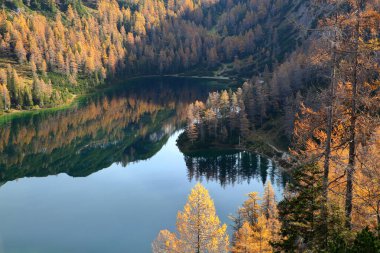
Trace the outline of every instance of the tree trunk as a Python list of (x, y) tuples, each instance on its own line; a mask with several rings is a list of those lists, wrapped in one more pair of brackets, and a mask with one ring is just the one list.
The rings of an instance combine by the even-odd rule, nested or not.
[(379, 237), (380, 235), (380, 201), (378, 201), (377, 204), (377, 225), (379, 232)]
[(359, 44), (360, 22), (361, 5), (361, 0), (357, 1), (356, 20), (355, 34), (354, 45), (354, 54), (353, 77), (352, 87), (351, 102), (350, 123), (349, 132), (350, 130), (349, 145), (349, 152), (347, 172), (346, 198), (345, 206), (346, 222), (346, 227), (351, 230), (352, 228), (352, 210), (353, 188), (353, 180), (355, 169), (356, 147), (355, 136), (356, 138), (356, 103), (357, 97), (358, 75), (358, 56)]
[(337, 64), (337, 36), (336, 25), (338, 21), (338, 16), (335, 12), (335, 17), (334, 38), (332, 50), (332, 69), (330, 85), (329, 98), (327, 112), (327, 120), (326, 139), (324, 157), (324, 169), (322, 190), (323, 194), (322, 212), (323, 227), (324, 237), (324, 244), (327, 249), (328, 243), (328, 197), (329, 177), (329, 173), (331, 153), (331, 144), (333, 123), (334, 113), (334, 103), (335, 95)]

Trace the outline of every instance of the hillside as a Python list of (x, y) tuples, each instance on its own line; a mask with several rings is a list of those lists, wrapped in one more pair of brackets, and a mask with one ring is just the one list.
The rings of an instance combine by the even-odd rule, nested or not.
[(176, 1), (164, 1), (156, 0), (127, 2), (111, 0), (93, 1), (50, 1), (46, 0), (4, 1), (0, 3), (3, 8), (0, 19), (0, 45), (0, 75), (3, 97), (0, 111), (12, 108), (26, 109), (34, 107), (49, 107), (63, 103), (79, 92), (83, 92), (109, 79), (135, 75), (192, 72), (197, 74), (216, 73), (220, 75), (251, 77), (260, 73), (267, 69), (272, 70), (304, 41), (305, 36), (298, 26), (309, 27), (314, 26), (317, 10), (307, 1), (286, 1), (282, 0), (270, 1), (198, 1), (194, 0)]

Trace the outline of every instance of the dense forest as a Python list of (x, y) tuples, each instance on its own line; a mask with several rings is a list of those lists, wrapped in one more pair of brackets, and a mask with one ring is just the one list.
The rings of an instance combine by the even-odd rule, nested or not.
[[(9, 1), (5, 0), (0, 2), (3, 8), (0, 17), (1, 70), (0, 74), (2, 95), (0, 110), (7, 110), (11, 108), (28, 109), (34, 106), (43, 107), (60, 104), (71, 99), (72, 95), (103, 82), (107, 78), (113, 78), (118, 75), (126, 76), (148, 74), (177, 73), (203, 67), (210, 70), (220, 69), (220, 73), (231, 72), (248, 77), (275, 66), (284, 59), (286, 55), (297, 47), (302, 36), (291, 20), (299, 19), (306, 27), (310, 26), (315, 21), (308, 17), (309, 4), (302, 1), (198, 1), (161, 1), (157, 0), (141, 1), (124, 1), (108, 0), (92, 1), (64, 0), (60, 1), (42, 0)], [(227, 68), (223, 63), (231, 63)]]

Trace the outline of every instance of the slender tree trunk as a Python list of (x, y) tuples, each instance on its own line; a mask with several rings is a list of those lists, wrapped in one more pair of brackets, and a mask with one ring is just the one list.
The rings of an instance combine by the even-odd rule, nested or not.
[(323, 221), (324, 241), (324, 245), (327, 249), (328, 239), (328, 195), (329, 179), (329, 175), (331, 152), (331, 144), (333, 123), (334, 113), (334, 107), (335, 93), (337, 70), (337, 34), (336, 28), (338, 16), (337, 11), (335, 14), (334, 37), (332, 51), (332, 68), (330, 85), (329, 98), (327, 110), (327, 121), (326, 138), (324, 158), (324, 165), (323, 186), (322, 184), (323, 190), (322, 217)]
[(359, 0), (355, 3), (357, 4), (356, 13), (356, 21), (354, 45), (354, 54), (353, 77), (352, 87), (351, 102), (350, 123), (349, 132), (350, 130), (349, 145), (349, 152), (347, 172), (346, 198), (345, 206), (346, 222), (346, 227), (351, 230), (352, 228), (352, 210), (353, 188), (353, 180), (355, 169), (356, 147), (355, 136), (356, 138), (356, 103), (357, 97), (358, 75), (358, 56), (359, 44), (360, 22), (360, 17), (362, 2), (363, 1)]
[(325, 235), (325, 246), (327, 246), (328, 219), (328, 190), (330, 162), (331, 154), (331, 144), (333, 121), (333, 108), (335, 92), (335, 87), (336, 65), (336, 59), (335, 52), (333, 52), (334, 56), (333, 57), (334, 65), (332, 73), (332, 78), (330, 90), (329, 95), (330, 95), (328, 108), (327, 109), (327, 128), (326, 135), (327, 133), (325, 147), (324, 161), (323, 188), (323, 201), (322, 212), (323, 224)]
[(378, 235), (380, 236), (380, 201), (378, 201), (377, 204), (377, 221), (378, 233), (379, 233)]

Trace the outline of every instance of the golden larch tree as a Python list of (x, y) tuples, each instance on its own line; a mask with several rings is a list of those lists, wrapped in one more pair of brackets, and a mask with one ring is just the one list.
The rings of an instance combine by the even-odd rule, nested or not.
[(268, 180), (268, 182), (265, 186), (263, 199), (261, 205), (262, 210), (261, 211), (264, 216), (265, 216), (266, 220), (266, 224), (267, 228), (270, 232), (270, 239), (271, 241), (275, 241), (279, 239), (280, 228), (281, 226), (280, 222), (278, 218), (278, 212), (277, 205), (275, 197), (275, 193), (271, 183)]
[(207, 189), (198, 182), (192, 190), (183, 211), (178, 212), (177, 219), (177, 223), (178, 237), (166, 230), (160, 232), (157, 238), (152, 245), (154, 253), (159, 253), (163, 252), (170, 253), (176, 252), (197, 253), (219, 253), (228, 252), (229, 242), (229, 238), (226, 231), (227, 229), (226, 223), (222, 225), (217, 215), (213, 201), (210, 197)]
[(247, 221), (245, 221), (240, 229), (236, 232), (235, 233), (235, 243), (231, 250), (232, 253), (249, 253), (254, 252), (255, 245), (254, 244), (253, 231), (250, 225)]
[(243, 206), (240, 211), (241, 211), (242, 216), (245, 220), (249, 222), (249, 224), (253, 227), (257, 222), (260, 214), (260, 210), (261, 208), (259, 204), (260, 197), (259, 197), (257, 192), (252, 192), (248, 194), (248, 198), (243, 204)]
[(181, 252), (179, 245), (178, 240), (175, 234), (167, 230), (161, 230), (156, 239), (153, 243), (152, 245), (153, 251), (155, 253), (177, 253)]
[(229, 240), (226, 231), (227, 227), (226, 224), (222, 225), (216, 213), (213, 201), (210, 197), (208, 191), (198, 182), (192, 190), (183, 211), (178, 213), (177, 220), (177, 227), (182, 248), (185, 252), (204, 253), (211, 253), (213, 252), (218, 253), (227, 252), (228, 250)]
[(265, 216), (266, 215), (260, 215), (257, 222), (253, 228), (253, 235), (252, 233), (253, 239), (253, 243), (254, 247), (252, 253), (254, 252), (257, 253), (272, 252), (272, 248), (269, 242), (271, 238), (271, 234), (267, 226), (267, 220)]

